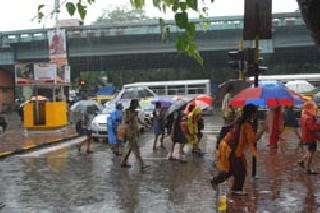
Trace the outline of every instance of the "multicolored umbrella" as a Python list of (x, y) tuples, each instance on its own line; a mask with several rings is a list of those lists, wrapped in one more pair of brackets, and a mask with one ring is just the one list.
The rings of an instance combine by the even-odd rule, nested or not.
[(298, 99), (298, 97), (294, 97), (290, 92), (288, 89), (283, 86), (277, 85), (266, 85), (266, 86), (255, 88), (249, 88), (241, 91), (240, 93), (230, 100), (229, 105), (233, 107), (242, 107), (247, 104), (253, 104), (262, 107), (273, 107), (281, 105), (284, 106), (289, 105), (293, 105), (302, 104), (303, 100)]

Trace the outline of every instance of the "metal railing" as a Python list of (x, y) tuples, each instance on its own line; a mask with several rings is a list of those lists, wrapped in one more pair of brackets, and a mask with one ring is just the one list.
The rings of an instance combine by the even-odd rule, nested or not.
[[(102, 25), (93, 25), (70, 27), (64, 27), (66, 30), (68, 39), (76, 38), (99, 37), (125, 35), (137, 35), (160, 34), (160, 25), (158, 20), (149, 20), (137, 23), (118, 23)], [(0, 32), (0, 48), (4, 48), (13, 43), (21, 43), (47, 39), (47, 30), (53, 30), (53, 28), (48, 29), (43, 29), (21, 30)], [(208, 31), (221, 30), (243, 29), (243, 16), (219, 16), (217, 17), (208, 17), (206, 21), (207, 25)], [(273, 20), (272, 22), (274, 27), (282, 26), (305, 25), (299, 12), (293, 12), (291, 13), (285, 13), (273, 14)], [(183, 31), (176, 26), (174, 20), (166, 21), (166, 25), (169, 29), (171, 33), (177, 33)], [(195, 23), (197, 32), (202, 30), (202, 29), (199, 19), (192, 19), (191, 21)]]

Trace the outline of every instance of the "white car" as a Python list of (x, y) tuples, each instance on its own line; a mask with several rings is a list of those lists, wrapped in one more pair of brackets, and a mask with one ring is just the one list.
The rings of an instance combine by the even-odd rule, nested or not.
[(112, 108), (104, 108), (101, 113), (94, 117), (91, 124), (92, 136), (93, 140), (97, 140), (100, 139), (98, 138), (107, 139), (107, 119), (110, 115), (113, 110)]
[[(107, 141), (107, 136), (108, 132), (107, 127), (107, 120), (114, 108), (104, 108), (101, 113), (94, 117), (91, 124), (92, 136), (93, 140), (95, 141), (99, 139), (99, 138), (106, 139)], [(137, 109), (139, 121), (144, 122), (144, 110), (142, 109)], [(139, 122), (139, 129), (141, 132), (144, 131), (144, 124), (142, 124)]]

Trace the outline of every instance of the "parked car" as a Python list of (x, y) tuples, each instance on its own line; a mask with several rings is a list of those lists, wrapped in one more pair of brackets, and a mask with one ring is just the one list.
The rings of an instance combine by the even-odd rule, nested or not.
[(152, 125), (153, 113), (154, 109), (154, 105), (150, 103), (151, 104), (142, 105), (142, 107), (141, 107), (144, 111), (144, 119), (143, 119), (146, 124), (148, 125)]

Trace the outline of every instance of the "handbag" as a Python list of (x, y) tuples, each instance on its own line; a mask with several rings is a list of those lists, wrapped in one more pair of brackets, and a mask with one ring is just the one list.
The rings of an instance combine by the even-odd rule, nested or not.
[(127, 131), (128, 127), (126, 123), (120, 123), (118, 127), (117, 126), (116, 135), (117, 139), (121, 141), (125, 141)]

